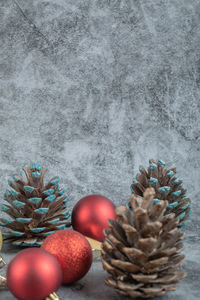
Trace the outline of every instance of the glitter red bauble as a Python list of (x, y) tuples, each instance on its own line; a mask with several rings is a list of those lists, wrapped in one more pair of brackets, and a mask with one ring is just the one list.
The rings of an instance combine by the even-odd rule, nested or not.
[(61, 266), (63, 273), (63, 283), (71, 283), (76, 281), (82, 278), (89, 270), (91, 266), (92, 262), (92, 251), (91, 247), (89, 243), (83, 235), (75, 231), (66, 229), (57, 231), (46, 238), (42, 244), (42, 248), (46, 250), (55, 256), (58, 260)]
[(21, 251), (17, 254), (9, 264), (7, 270), (7, 285), (9, 289), (16, 298), (22, 300), (43, 300), (49, 295), (57, 290), (61, 284), (62, 280), (62, 271), (60, 266), (56, 258), (52, 255), (46, 251), (42, 249), (33, 248), (29, 248)]
[(108, 219), (116, 219), (115, 207), (113, 203), (107, 198), (100, 195), (90, 195), (81, 199), (75, 206), (72, 213), (72, 225), (75, 230), (90, 238), (97, 240), (101, 242), (105, 239), (104, 235), (103, 230), (109, 227), (107, 223)]

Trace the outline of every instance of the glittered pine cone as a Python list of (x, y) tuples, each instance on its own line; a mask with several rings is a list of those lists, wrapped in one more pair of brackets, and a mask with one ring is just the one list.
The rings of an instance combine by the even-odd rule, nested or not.
[(3, 233), (4, 241), (20, 246), (37, 246), (41, 244), (44, 238), (57, 230), (70, 226), (72, 224), (67, 220), (71, 217), (69, 211), (67, 208), (67, 203), (69, 198), (65, 195), (65, 189), (61, 188), (59, 184), (60, 180), (60, 177), (55, 177), (46, 184), (44, 182), (44, 176), (46, 171), (46, 167), (42, 167), (38, 164), (32, 164), (30, 167), (26, 165), (22, 168), (21, 176), (15, 176), (7, 182), (11, 188), (5, 191), (4, 199), (8, 204), (1, 204), (1, 210), (7, 214), (10, 218), (0, 217), (0, 225), (6, 228), (8, 230)]
[(160, 200), (168, 200), (168, 205), (166, 209), (165, 214), (175, 213), (175, 214), (179, 219), (180, 221), (178, 226), (181, 228), (185, 226), (190, 215), (191, 211), (191, 203), (190, 199), (186, 195), (186, 189), (183, 188), (183, 182), (176, 175), (176, 168), (167, 169), (164, 162), (161, 160), (156, 161), (150, 158), (149, 162), (149, 166), (147, 170), (142, 166), (139, 167), (139, 172), (133, 180), (131, 187), (132, 193), (138, 196), (142, 197), (144, 192), (146, 188), (151, 187), (155, 188), (155, 194), (154, 203), (156, 203)]

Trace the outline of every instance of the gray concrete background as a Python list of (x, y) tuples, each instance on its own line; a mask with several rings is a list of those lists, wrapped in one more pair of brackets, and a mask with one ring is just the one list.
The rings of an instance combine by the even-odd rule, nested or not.
[[(166, 161), (169, 166), (177, 166), (179, 176), (183, 179), (193, 203), (193, 214), (186, 231), (185, 252), (187, 257), (185, 265), (188, 275), (177, 291), (161, 298), (176, 300), (199, 299), (200, 255), (199, 219), (200, 207), (199, 201), (200, 165), (200, 37), (200, 0), (194, 0), (98, 0), (33, 0), (0, 0), (0, 188), (1, 200), (7, 185), (7, 179), (18, 172), (24, 163), (38, 162), (49, 167), (49, 176), (60, 175), (71, 199), (70, 208), (85, 194), (100, 193), (108, 197), (117, 204), (126, 203), (130, 193), (130, 184), (140, 164), (147, 166), (149, 158), (160, 158)], [(62, 287), (59, 294), (65, 299), (122, 299), (110, 289), (104, 286), (103, 279), (106, 275), (102, 270), (100, 263), (94, 263), (90, 273), (79, 283), (70, 288)], [(17, 250), (4, 250), (4, 255), (7, 263)], [(0, 291), (0, 300), (14, 299), (8, 292)]]

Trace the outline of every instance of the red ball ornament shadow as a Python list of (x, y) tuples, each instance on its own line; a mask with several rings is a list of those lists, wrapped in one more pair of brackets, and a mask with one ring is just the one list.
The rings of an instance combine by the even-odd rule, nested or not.
[(103, 231), (105, 228), (109, 228), (108, 223), (108, 219), (116, 219), (115, 206), (109, 199), (103, 196), (99, 195), (90, 195), (83, 198), (77, 203), (73, 209), (72, 216), (72, 225), (73, 229), (77, 231), (90, 238), (97, 240), (101, 242), (105, 239)]

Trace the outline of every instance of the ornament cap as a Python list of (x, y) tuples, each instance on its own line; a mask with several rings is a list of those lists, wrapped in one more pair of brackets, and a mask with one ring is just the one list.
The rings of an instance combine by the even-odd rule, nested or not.
[(60, 299), (56, 293), (55, 292), (51, 294), (44, 300), (60, 300)]
[(90, 244), (91, 248), (92, 248), (93, 258), (94, 262), (96, 260), (99, 260), (101, 257), (101, 253), (102, 243), (96, 240), (86, 237), (86, 238)]
[[(0, 285), (1, 287), (6, 286), (6, 278), (0, 275)], [(0, 268), (3, 268), (6, 264), (2, 257), (0, 257)]]

